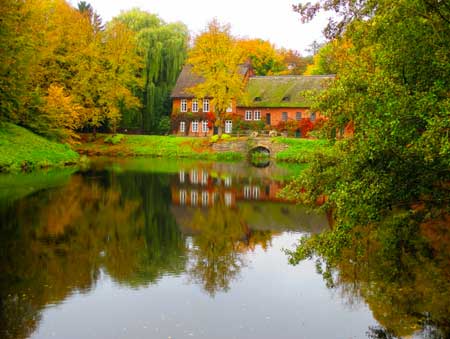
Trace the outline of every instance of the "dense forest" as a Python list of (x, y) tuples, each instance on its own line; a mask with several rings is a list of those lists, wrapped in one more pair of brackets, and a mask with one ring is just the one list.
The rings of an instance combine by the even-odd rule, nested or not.
[[(48, 138), (71, 143), (76, 142), (80, 131), (91, 132), (101, 131), (114, 133), (118, 129), (154, 134), (166, 134), (170, 127), (169, 115), (171, 110), (170, 93), (186, 60), (190, 38), (189, 31), (183, 23), (166, 23), (156, 15), (137, 9), (126, 11), (105, 23), (88, 2), (80, 1), (75, 9), (66, 0), (30, 0), (24, 1), (4, 0), (0, 6), (1, 24), (0, 35), (0, 120), (16, 123)], [(240, 43), (246, 52), (246, 58), (252, 61), (257, 75), (276, 74), (301, 74), (312, 58), (304, 58), (296, 51), (275, 48), (270, 42), (258, 39), (241, 39)]]

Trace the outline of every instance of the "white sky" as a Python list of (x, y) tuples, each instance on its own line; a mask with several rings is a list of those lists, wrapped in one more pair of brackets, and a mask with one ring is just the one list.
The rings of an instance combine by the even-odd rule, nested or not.
[[(180, 21), (187, 25), (193, 35), (204, 29), (209, 21), (216, 16), (221, 23), (231, 23), (233, 36), (267, 39), (277, 47), (283, 47), (298, 50), (304, 55), (307, 47), (312, 41), (316, 40), (320, 42), (325, 41), (321, 32), (325, 25), (326, 17), (322, 15), (309, 24), (301, 24), (299, 15), (292, 10), (292, 5), (307, 0), (86, 0), (106, 22), (123, 11), (136, 7), (157, 15), (167, 22)], [(79, 0), (69, 0), (75, 7)]]

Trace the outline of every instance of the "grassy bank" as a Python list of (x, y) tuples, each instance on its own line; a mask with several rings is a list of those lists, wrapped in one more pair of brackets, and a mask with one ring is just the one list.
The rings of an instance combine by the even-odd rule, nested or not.
[(294, 138), (277, 138), (276, 142), (282, 143), (289, 146), (288, 148), (276, 154), (276, 162), (301, 163), (308, 163), (313, 155), (318, 152), (326, 152), (330, 150), (331, 146), (327, 140), (318, 140)]
[(161, 157), (174, 159), (175, 158), (183, 158), (207, 160), (218, 160), (222, 161), (239, 160), (243, 158), (242, 154), (234, 152), (223, 152), (221, 153), (213, 152), (209, 146), (210, 142), (209, 138), (188, 137), (141, 135), (112, 136), (108, 135), (99, 135), (95, 141), (87, 141), (76, 147), (77, 151), (82, 154), (92, 155), (113, 156), (138, 156)]
[(9, 123), (2, 123), (0, 126), (0, 172), (13, 172), (23, 170), (61, 166), (68, 164), (77, 162), (80, 157), (77, 153), (71, 150), (69, 146), (50, 141), (33, 133), (26, 129)]
[[(172, 159), (179, 158), (210, 160), (241, 160), (247, 155), (235, 152), (214, 152), (210, 146), (211, 142), (210, 138), (143, 135), (98, 135), (95, 141), (88, 141), (91, 135), (84, 135), (85, 142), (75, 148), (80, 154), (107, 156), (144, 156), (168, 158)], [(289, 147), (276, 155), (276, 162), (299, 163), (307, 163), (313, 154), (318, 151), (325, 152), (329, 149), (328, 142), (323, 140), (316, 140), (285, 138), (274, 138), (274, 142), (285, 144)], [(232, 142), (236, 138), (231, 138), (220, 142)]]

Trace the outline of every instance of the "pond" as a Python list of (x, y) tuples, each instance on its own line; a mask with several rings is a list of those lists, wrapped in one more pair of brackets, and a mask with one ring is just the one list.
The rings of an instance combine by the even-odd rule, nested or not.
[[(301, 235), (321, 232), (329, 228), (327, 216), (280, 199), (277, 194), (299, 168), (284, 168), (273, 165), (261, 169), (243, 164), (168, 161), (157, 159), (131, 159), (127, 160), (95, 159), (89, 168), (82, 170), (70, 169), (28, 174), (0, 176), (0, 337), (9, 338), (318, 338), (375, 338), (375, 333), (383, 328), (373, 303), (362, 295), (328, 284), (316, 260), (305, 261), (296, 266), (289, 265), (285, 249), (293, 249)], [(387, 305), (385, 312), (394, 314), (398, 323), (403, 323), (403, 313), (398, 311), (398, 304)]]

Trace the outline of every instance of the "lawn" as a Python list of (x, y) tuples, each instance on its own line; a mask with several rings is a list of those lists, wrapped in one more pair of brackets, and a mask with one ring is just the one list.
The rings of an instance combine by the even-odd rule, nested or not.
[(12, 172), (16, 171), (59, 166), (76, 163), (79, 159), (79, 155), (66, 145), (51, 141), (37, 135), (26, 129), (10, 123), (2, 123), (0, 126), (0, 172)]
[(283, 143), (289, 146), (287, 149), (280, 152), (276, 155), (276, 162), (302, 163), (306, 163), (310, 162), (311, 158), (315, 153), (320, 152), (325, 152), (330, 151), (331, 145), (329, 141), (325, 140), (312, 139), (292, 138), (276, 138), (275, 142)]
[[(120, 156), (142, 156), (172, 158), (183, 158), (226, 161), (229, 160), (241, 160), (244, 156), (235, 152), (213, 152), (209, 146), (211, 142), (209, 138), (167, 136), (145, 135), (126, 135), (119, 138), (106, 135), (98, 135), (95, 141), (91, 141), (85, 142), (75, 148), (77, 151), (84, 154), (93, 155)], [(121, 141), (114, 142), (119, 139)]]

